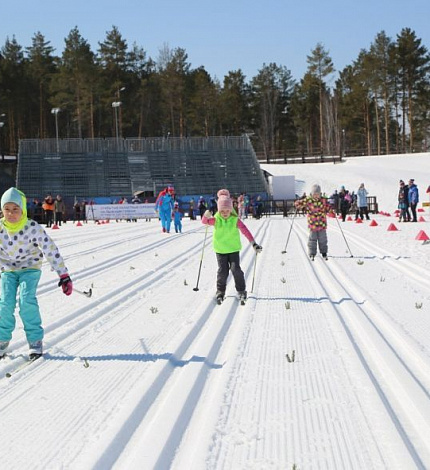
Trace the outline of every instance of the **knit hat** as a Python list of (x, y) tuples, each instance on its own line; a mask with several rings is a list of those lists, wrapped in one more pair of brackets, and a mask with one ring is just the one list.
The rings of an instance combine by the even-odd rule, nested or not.
[(233, 209), (233, 205), (231, 197), (230, 199), (230, 194), (228, 190), (226, 189), (220, 189), (217, 194), (218, 198), (217, 204), (218, 210), (218, 211), (227, 210), (232, 211)]
[(321, 194), (321, 187), (317, 184), (313, 184), (310, 191), (310, 195), (319, 194)]
[(16, 188), (12, 187), (5, 192), (1, 198), (1, 208), (3, 209), (4, 205), (7, 203), (14, 203), (19, 206), (22, 210), (26, 209), (26, 201), (24, 193), (23, 193)]

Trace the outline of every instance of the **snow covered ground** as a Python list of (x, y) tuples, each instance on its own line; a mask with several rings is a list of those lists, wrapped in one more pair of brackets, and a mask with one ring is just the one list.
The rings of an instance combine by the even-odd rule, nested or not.
[[(313, 262), (308, 260), (306, 219), (276, 217), (245, 221), (264, 251), (257, 256), (244, 238), (241, 257), (248, 284), (249, 301), (240, 307), (231, 281), (224, 304), (214, 305), (216, 262), (211, 246), (212, 233), (197, 221), (184, 220), (183, 234), (162, 234), (158, 222), (90, 224), (79, 227), (69, 224), (51, 232), (65, 258), (77, 289), (94, 291), (90, 299), (75, 292), (69, 299), (56, 287), (56, 275), (45, 266), (39, 290), (39, 301), (44, 319), (46, 356), (14, 375), (13, 371), (28, 351), (19, 319), (9, 356), (0, 362), (1, 469), (179, 469), (340, 469), (430, 469), (430, 245), (414, 239), (421, 229), (430, 236), (430, 214), (426, 207), (422, 223), (398, 223), (395, 216), (372, 215), (378, 226), (329, 219), (329, 261), (318, 258)], [(394, 212), (399, 178), (416, 178), (423, 200), (428, 200), (425, 190), (430, 183), (430, 156), (356, 158), (337, 165), (288, 165), (304, 189), (318, 181), (328, 193), (342, 185), (354, 190), (363, 181), (385, 211)], [(200, 261), (202, 267), (197, 292), (196, 287)], [(399, 231), (386, 230), (393, 222)]]

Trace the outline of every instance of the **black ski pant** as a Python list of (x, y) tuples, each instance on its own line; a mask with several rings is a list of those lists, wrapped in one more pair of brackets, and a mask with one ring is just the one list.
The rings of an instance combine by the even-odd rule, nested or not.
[(48, 228), (52, 226), (53, 225), (54, 213), (52, 210), (46, 210), (45, 213), (45, 219), (46, 225)]
[(362, 207), (359, 207), (356, 214), (356, 220), (358, 217), (358, 213), (362, 221), (366, 216), (366, 220), (370, 220), (370, 218), (368, 212), (368, 207), (366, 206)]
[(224, 254), (216, 253), (218, 265), (217, 280), (217, 295), (220, 294), (224, 295), (225, 293), (228, 275), (230, 270), (231, 270), (235, 283), (235, 287), (237, 292), (241, 293), (246, 291), (246, 285), (245, 281), (244, 274), (240, 266), (240, 252), (234, 252), (232, 253)]
[(410, 203), (410, 207), (412, 215), (412, 222), (417, 222), (417, 203)]
[(55, 212), (55, 223), (60, 226), (61, 226), (61, 223), (63, 219), (63, 213), (61, 212)]

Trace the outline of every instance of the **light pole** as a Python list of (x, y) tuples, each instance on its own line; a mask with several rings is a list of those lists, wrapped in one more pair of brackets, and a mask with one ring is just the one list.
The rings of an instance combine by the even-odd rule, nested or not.
[[(3, 149), (2, 145), (3, 129), (5, 123), (2, 120), (0, 123), (0, 153), (2, 161), (4, 160), (4, 156)], [(3, 115), (0, 116), (4, 116), (4, 113)]]
[(345, 129), (342, 129), (342, 151), (340, 157), (341, 161), (343, 156), (344, 158), (346, 154), (345, 143)]
[(122, 103), (120, 102), (122, 101), (114, 101), (116, 102), (112, 102), (112, 108), (114, 108), (115, 116), (116, 135), (117, 144), (118, 144), (119, 136), (118, 117), (118, 108), (120, 108)]
[(58, 113), (62, 110), (59, 108), (52, 108), (51, 111), (51, 113), (55, 115), (56, 136), (56, 141), (57, 155), (59, 155), (59, 143), (58, 124)]
[[(121, 105), (118, 111), (118, 129), (119, 129), (118, 133), (122, 138), (122, 103), (121, 101)], [(117, 99), (116, 101), (120, 102), (121, 100), (121, 92), (123, 92), (127, 88), (124, 86), (120, 88), (118, 86), (117, 91)]]

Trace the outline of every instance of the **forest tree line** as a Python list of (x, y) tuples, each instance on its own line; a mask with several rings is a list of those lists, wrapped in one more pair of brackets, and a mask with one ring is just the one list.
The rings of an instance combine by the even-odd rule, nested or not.
[(342, 70), (336, 71), (329, 53), (319, 42), (307, 57), (308, 67), (302, 79), (296, 81), (287, 67), (276, 63), (264, 64), (255, 76), (248, 81), (240, 69), (229, 71), (221, 82), (211, 77), (203, 66), (192, 69), (185, 49), (163, 46), (156, 61), (148, 56), (144, 49), (136, 44), (130, 45), (114, 25), (95, 52), (76, 27), (67, 35), (62, 56), (57, 56), (54, 49), (41, 32), (34, 33), (30, 47), (22, 47), (15, 38), (7, 38), (0, 52), (0, 144), (2, 153), (17, 154), (19, 138), (55, 138), (57, 131), (60, 138), (155, 137), (187, 137), (249, 134), (256, 150), (268, 156), (275, 154), (297, 154), (332, 155), (361, 153), (370, 155), (430, 150), (430, 54), (412, 29), (404, 28), (393, 40), (383, 31), (378, 33), (368, 49), (362, 49), (356, 59)]

